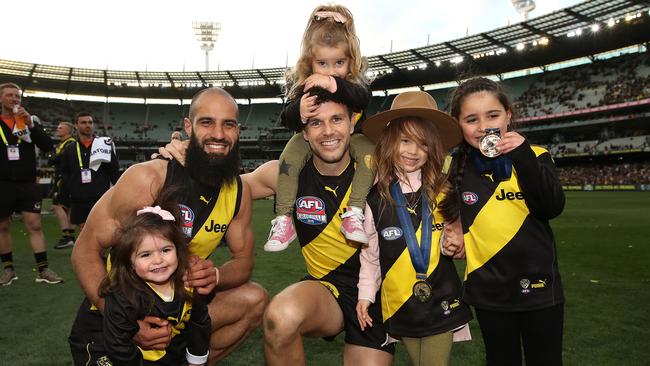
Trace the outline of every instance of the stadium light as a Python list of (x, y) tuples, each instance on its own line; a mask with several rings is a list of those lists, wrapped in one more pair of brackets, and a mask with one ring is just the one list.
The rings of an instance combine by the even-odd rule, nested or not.
[(610, 27), (610, 28), (614, 26), (615, 24), (615, 20), (612, 18), (610, 18), (607, 22), (608, 27)]
[(529, 20), (528, 19), (528, 14), (534, 10), (536, 6), (534, 1), (532, 0), (511, 0), (511, 2), (515, 9), (518, 13), (523, 15), (525, 21)]
[(209, 52), (213, 50), (215, 42), (216, 42), (221, 29), (221, 24), (216, 22), (193, 22), (192, 27), (199, 43), (200, 49), (205, 52), (205, 71), (209, 71)]
[(600, 29), (600, 25), (598, 24), (593, 24), (591, 27), (591, 31), (594, 33), (598, 32)]
[(516, 49), (519, 51), (520, 51), (524, 50), (525, 46), (523, 43), (519, 43), (516, 45)]

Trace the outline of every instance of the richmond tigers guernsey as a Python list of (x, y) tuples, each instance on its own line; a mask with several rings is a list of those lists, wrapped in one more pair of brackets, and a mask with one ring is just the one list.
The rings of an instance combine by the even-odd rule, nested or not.
[[(190, 253), (198, 255), (201, 259), (206, 259), (218, 246), (224, 237), (231, 220), (237, 215), (241, 203), (242, 185), (239, 175), (233, 183), (226, 183), (219, 187), (210, 187), (197, 182), (190, 177), (184, 167), (175, 160), (171, 160), (168, 165), (164, 188), (181, 186), (185, 189), (174, 191), (174, 198), (181, 207), (181, 226), (186, 235), (193, 238), (189, 244)], [(102, 318), (86, 297), (79, 310), (70, 337), (70, 341), (73, 354), (79, 353), (83, 354), (87, 344), (93, 343), (93, 357), (103, 352)], [(165, 356), (165, 351), (154, 352), (148, 351), (142, 353), (146, 360), (155, 360)], [(186, 316), (173, 328), (172, 333), (174, 338), (186, 325)], [(182, 350), (173, 350), (175, 355)]]
[(347, 204), (351, 189), (351, 183), (354, 173), (354, 164), (350, 163), (346, 169), (338, 176), (324, 176), (320, 174), (314, 165), (311, 159), (300, 172), (298, 190), (293, 217), (302, 252), (309, 275), (315, 279), (328, 282), (337, 287), (342, 286), (356, 289), (360, 266), (359, 256), (360, 250), (357, 244), (347, 241), (340, 230), (342, 213)]
[[(460, 301), (461, 284), (451, 257), (441, 255), (439, 243), (444, 227), (443, 218), (438, 210), (433, 211), (432, 234), (432, 244), (426, 282), (431, 284), (433, 296), (428, 302), (422, 303), (413, 296), (413, 286), (416, 281), (416, 275), (397, 214), (395, 209), (383, 205), (383, 201), (375, 185), (368, 195), (367, 202), (372, 211), (379, 242), (379, 258), (382, 278), (381, 291), (381, 306), (385, 325), (390, 336), (403, 336), (419, 338), (450, 331), (468, 322), (472, 318), (468, 306)], [(421, 208), (419, 204), (417, 208), (408, 212), (419, 244), (421, 237)], [(416, 193), (405, 193), (406, 198), (415, 197), (422, 188)]]
[(174, 191), (174, 199), (181, 205), (181, 225), (183, 230), (188, 237), (192, 237), (189, 247), (191, 253), (205, 259), (212, 253), (221, 242), (231, 221), (238, 213), (241, 202), (242, 190), (242, 183), (239, 175), (232, 183), (225, 183), (220, 187), (211, 187), (200, 183), (191, 178), (184, 167), (174, 159), (168, 165), (166, 178), (163, 188), (173, 187), (183, 187), (183, 189)]
[(467, 260), (463, 299), (476, 307), (488, 310), (509, 311), (533, 310), (560, 304), (564, 299), (557, 262), (556, 244), (548, 220), (558, 215), (564, 207), (564, 196), (551, 157), (545, 149), (524, 143), (508, 154), (513, 163), (512, 175), (508, 181), (494, 182), (488, 174), (480, 174), (468, 156), (460, 190), (462, 200), (461, 211)]

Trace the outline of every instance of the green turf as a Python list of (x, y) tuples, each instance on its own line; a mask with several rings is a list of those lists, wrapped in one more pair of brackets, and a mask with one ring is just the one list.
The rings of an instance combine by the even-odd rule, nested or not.
[[(650, 336), (650, 313), (647, 309), (650, 298), (650, 277), (645, 269), (650, 260), (650, 194), (638, 192), (572, 192), (567, 195), (567, 206), (562, 216), (552, 222), (558, 243), (560, 268), (567, 298), (564, 344), (565, 365), (645, 365), (649, 363), (647, 340)], [(51, 266), (67, 280), (63, 285), (34, 284), (34, 259), (28, 247), (22, 224), (18, 219), (11, 228), (14, 241), (14, 258), (19, 278), (12, 286), (0, 288), (0, 365), (71, 365), (66, 336), (83, 295), (72, 273), (69, 260), (70, 250), (48, 250)], [(253, 226), (257, 240), (253, 280), (260, 283), (273, 295), (303, 275), (304, 265), (295, 244), (282, 253), (264, 253), (262, 247), (270, 223), (272, 200), (255, 201)], [(342, 336), (332, 343), (310, 338), (304, 342), (309, 365), (342, 365)], [(223, 365), (263, 365), (263, 345), (260, 331), (256, 331), (241, 347), (224, 361)], [(483, 346), (476, 322), (471, 322), (474, 341), (454, 345), (452, 365), (481, 365), (483, 361)], [(58, 237), (54, 216), (44, 216), (43, 224), (50, 249)], [(395, 365), (408, 365), (408, 360), (404, 348), (398, 347)], [(215, 261), (223, 261), (228, 250), (218, 250)], [(457, 262), (459, 271), (463, 270), (463, 262)]]

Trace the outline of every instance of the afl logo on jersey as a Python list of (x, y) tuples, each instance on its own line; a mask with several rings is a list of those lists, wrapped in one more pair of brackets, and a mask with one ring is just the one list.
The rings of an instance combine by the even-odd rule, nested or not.
[(306, 197), (301, 197), (296, 200), (296, 216), (299, 221), (311, 225), (320, 225), (327, 222), (327, 217), (325, 211), (325, 204), (320, 198), (312, 196), (304, 196)]
[(398, 227), (390, 227), (383, 229), (381, 232), (383, 239), (388, 240), (390, 241), (400, 239), (398, 238), (402, 237), (403, 233), (402, 229)]
[(191, 237), (192, 235), (193, 223), (195, 219), (195, 215), (193, 211), (187, 206), (182, 204), (179, 204), (181, 215), (181, 226), (182, 230), (187, 237)]
[(462, 195), (463, 202), (468, 205), (472, 205), (478, 202), (478, 197), (475, 193), (471, 192), (463, 192)]

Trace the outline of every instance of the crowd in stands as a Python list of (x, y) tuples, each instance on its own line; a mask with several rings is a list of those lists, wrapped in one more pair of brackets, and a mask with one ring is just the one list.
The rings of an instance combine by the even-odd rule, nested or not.
[(517, 111), (521, 117), (531, 117), (557, 113), (644, 99), (650, 97), (650, 58), (646, 52), (637, 54), (603, 60), (596, 60), (592, 63), (572, 68), (569, 73), (565, 71), (551, 72), (540, 74), (535, 82), (516, 99)]
[(595, 185), (627, 185), (650, 184), (650, 162), (627, 163), (588, 164), (573, 165), (558, 167), (558, 171), (562, 185), (584, 185), (588, 184)]

